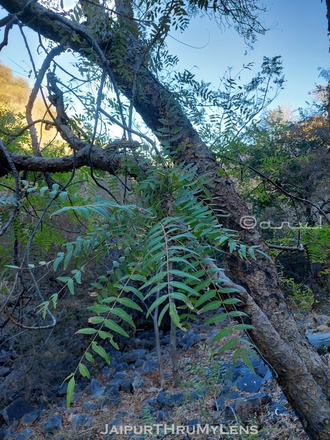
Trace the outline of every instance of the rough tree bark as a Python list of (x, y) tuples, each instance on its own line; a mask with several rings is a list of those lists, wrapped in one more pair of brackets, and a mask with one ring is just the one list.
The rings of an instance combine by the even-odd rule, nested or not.
[[(229, 213), (229, 217), (220, 217), (219, 221), (226, 227), (237, 231), (238, 238), (247, 245), (259, 246), (267, 255), (269, 250), (257, 228), (249, 229), (243, 228), (241, 222), (243, 217), (250, 215), (247, 205), (240, 197), (229, 178), (220, 176), (217, 162), (207, 147), (202, 141), (171, 92), (164, 87), (151, 73), (143, 61), (147, 48), (139, 38), (138, 29), (134, 27), (131, 32), (126, 26), (124, 33), (118, 19), (118, 27), (113, 27), (112, 31), (97, 37), (84, 26), (74, 24), (69, 19), (34, 2), (22, 0), (0, 0), (0, 4), (17, 20), (55, 42), (59, 43), (65, 39), (67, 45), (90, 58), (89, 46), (93, 45), (95, 56), (93, 61), (102, 67), (114, 78), (119, 89), (133, 104), (135, 108), (149, 127), (155, 134), (162, 126), (160, 119), (170, 119), (173, 127), (181, 127), (180, 138), (171, 143), (171, 150), (176, 161), (197, 164), (197, 173), (203, 174), (207, 173), (212, 183), (210, 187), (214, 202), (225, 212)], [(250, 317), (250, 321), (255, 328), (251, 333), (252, 339), (262, 354), (278, 373), (278, 380), (310, 438), (316, 440), (330, 440), (330, 371), (319, 356), (310, 345), (306, 337), (300, 333), (292, 315), (286, 306), (280, 287), (275, 264), (259, 254), (256, 261), (244, 261), (234, 253), (227, 257), (232, 281), (243, 287), (241, 294), (244, 301), (242, 308)], [(17, 168), (52, 172), (68, 170), (73, 163), (73, 158), (51, 159), (36, 157), (24, 157), (13, 154), (11, 156)], [(121, 164), (109, 168), (109, 156), (94, 149), (91, 157), (87, 155), (88, 146), (81, 145), (76, 148), (76, 155), (80, 165), (92, 162), (94, 167), (111, 171)], [(126, 46), (121, 58), (113, 57), (112, 48), (118, 37)], [(0, 150), (0, 176), (10, 172), (5, 159)], [(122, 76), (118, 67), (119, 62), (126, 66), (126, 75)], [(80, 36), (81, 43), (72, 37), (74, 33)]]

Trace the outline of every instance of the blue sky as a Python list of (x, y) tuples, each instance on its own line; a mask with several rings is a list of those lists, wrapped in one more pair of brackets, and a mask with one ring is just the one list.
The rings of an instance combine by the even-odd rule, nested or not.
[(328, 48), (330, 43), (327, 34), (326, 5), (319, 0), (278, 0), (267, 3), (268, 11), (262, 16), (262, 20), (266, 27), (271, 29), (264, 35), (260, 35), (253, 50), (249, 50), (240, 36), (231, 28), (222, 33), (215, 23), (206, 18), (195, 20), (184, 34), (174, 35), (184, 43), (197, 47), (206, 47), (199, 49), (191, 48), (169, 38), (170, 49), (180, 57), (180, 68), (185, 68), (193, 72), (198, 79), (203, 79), (217, 86), (219, 81), (228, 66), (233, 67), (233, 72), (238, 72), (244, 64), (255, 62), (254, 68), (257, 72), (264, 56), (271, 57), (281, 55), (283, 60), (284, 72), (287, 81), (284, 89), (271, 107), (283, 104), (294, 108), (305, 107), (305, 101), (311, 101), (311, 96), (307, 94), (318, 84), (325, 84), (324, 80), (318, 77), (318, 67), (330, 68)]
[[(169, 49), (173, 54), (177, 54), (180, 59), (179, 68), (191, 70), (197, 77), (218, 86), (220, 79), (229, 65), (233, 68), (233, 72), (238, 72), (245, 63), (254, 62), (254, 70), (257, 72), (264, 56), (272, 57), (280, 54), (283, 59), (284, 72), (287, 82), (284, 90), (272, 105), (272, 107), (283, 104), (294, 109), (305, 106), (305, 101), (312, 100), (308, 93), (316, 85), (325, 81), (318, 77), (318, 67), (326, 68), (330, 67), (328, 50), (329, 44), (327, 33), (326, 8), (325, 1), (317, 0), (277, 0), (267, 3), (268, 10), (261, 18), (265, 25), (270, 29), (265, 35), (261, 35), (253, 50), (249, 49), (233, 29), (221, 31), (214, 22), (206, 17), (194, 19), (184, 34), (171, 34), (182, 42), (168, 38)], [(0, 60), (14, 70), (15, 74), (26, 76), (31, 67), (28, 57), (18, 30), (10, 34), (11, 44), (0, 52)], [(37, 47), (38, 41), (34, 38), (32, 49)], [(1, 39), (4, 32), (2, 28), (0, 36)], [(5, 14), (0, 10), (0, 17)], [(24, 28), (28, 35), (28, 29)]]

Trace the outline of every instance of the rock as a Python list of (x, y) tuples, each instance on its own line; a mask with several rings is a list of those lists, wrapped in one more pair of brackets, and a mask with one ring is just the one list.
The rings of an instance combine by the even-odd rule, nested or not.
[(167, 411), (165, 410), (160, 410), (159, 412), (158, 410), (157, 417), (156, 421), (159, 422), (167, 420), (169, 417), (169, 415)]
[(271, 399), (269, 395), (265, 393), (261, 393), (254, 395), (247, 398), (246, 399), (240, 398), (235, 401), (236, 412), (243, 422), (247, 422), (253, 415), (260, 412), (261, 407), (269, 403)]
[(190, 330), (188, 330), (184, 336), (179, 340), (179, 345), (187, 349), (189, 349), (194, 345), (202, 340), (202, 335), (194, 332)]
[(103, 405), (115, 406), (116, 408), (120, 403), (121, 399), (121, 395), (120, 394), (116, 388), (111, 388), (107, 390), (103, 399)]
[(29, 427), (27, 427), (17, 435), (16, 440), (26, 440), (31, 439), (34, 435), (34, 431)]
[(308, 334), (306, 335), (310, 342), (317, 350), (320, 354), (324, 354), (328, 352), (330, 349), (330, 333), (316, 333), (312, 334)]
[(17, 420), (21, 419), (24, 415), (24, 414), (32, 412), (35, 408), (34, 408), (22, 398), (18, 398), (5, 408), (3, 409), (2, 414), (5, 421), (8, 425), (10, 425), (16, 420)]
[(157, 397), (157, 402), (160, 406), (161, 407), (167, 407), (172, 408), (176, 406), (182, 405), (185, 401), (185, 397), (183, 393), (180, 393), (170, 394), (166, 392), (161, 392)]
[(158, 362), (153, 360), (147, 360), (149, 361), (145, 361), (142, 367), (142, 371), (146, 373), (147, 374), (158, 370)]
[(123, 372), (117, 372), (114, 377), (116, 379), (125, 379), (129, 378), (129, 375), (127, 373)]
[(38, 410), (24, 414), (24, 415), (21, 420), (21, 423), (28, 425), (32, 424), (37, 420), (40, 415), (40, 411), (36, 411)]
[(287, 413), (287, 411), (285, 407), (279, 403), (277, 402), (271, 402), (269, 405), (269, 410), (272, 416), (272, 420), (275, 420), (280, 418), (282, 414)]
[(261, 362), (259, 366), (255, 370), (258, 375), (262, 377), (265, 377), (269, 370), (269, 368), (266, 363), (262, 362)]
[(145, 382), (143, 378), (140, 373), (135, 373), (133, 376), (132, 385), (133, 391), (135, 391), (139, 389), (141, 389), (145, 387)]
[(143, 408), (156, 407), (157, 405), (157, 399), (153, 397), (143, 402), (142, 405)]
[(84, 410), (89, 411), (93, 411), (97, 409), (98, 409), (98, 405), (95, 401), (87, 400), (83, 402), (82, 406)]
[(121, 390), (127, 393), (131, 393), (133, 390), (132, 383), (130, 379), (123, 379), (121, 382), (120, 390)]
[(0, 367), (0, 377), (5, 377), (12, 371), (9, 368), (5, 367)]
[(92, 379), (91, 382), (91, 396), (92, 398), (96, 398), (101, 396), (104, 395), (105, 389), (102, 384), (98, 381), (94, 379)]
[(251, 371), (247, 373), (237, 381), (237, 386), (239, 390), (252, 393), (258, 392), (262, 387), (264, 380), (259, 375), (251, 373)]
[(142, 368), (145, 363), (145, 361), (141, 359), (138, 359), (135, 364), (135, 368)]
[(118, 364), (115, 369), (115, 373), (124, 371), (128, 369), (128, 365), (127, 362), (123, 362), (119, 364)]
[(122, 379), (118, 378), (116, 378), (114, 379), (108, 383), (106, 389), (112, 388), (116, 388), (118, 391), (120, 388), (122, 383)]
[(319, 326), (329, 326), (330, 322), (330, 317), (325, 315), (314, 315), (313, 319), (316, 325)]
[(86, 428), (91, 426), (93, 418), (91, 417), (89, 417), (85, 414), (77, 414), (72, 420), (70, 424), (70, 429), (75, 430), (82, 428)]
[(216, 399), (214, 403), (214, 409), (218, 411), (220, 411), (224, 409), (225, 405), (225, 401), (223, 397), (220, 397)]
[(53, 434), (60, 429), (61, 429), (62, 425), (63, 418), (62, 415), (58, 414), (57, 415), (51, 416), (44, 425), (43, 428), (44, 433), (49, 434)]
[(135, 363), (138, 359), (145, 359), (146, 351), (145, 349), (134, 349), (129, 352), (125, 353), (120, 357), (119, 361), (121, 362), (125, 362), (129, 364), (131, 363)]

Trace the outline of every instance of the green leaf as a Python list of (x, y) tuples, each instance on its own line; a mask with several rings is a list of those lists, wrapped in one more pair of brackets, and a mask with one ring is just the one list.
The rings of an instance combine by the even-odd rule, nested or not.
[(152, 284), (157, 283), (164, 280), (165, 276), (167, 276), (167, 272), (165, 271), (164, 271), (157, 274), (147, 281), (141, 288), (141, 290), (146, 288), (147, 287)]
[(240, 311), (230, 311), (229, 314), (231, 317), (235, 317), (246, 316), (248, 315), (244, 312)]
[(166, 295), (163, 295), (154, 301), (149, 308), (147, 312), (146, 317), (147, 318), (154, 309), (161, 304), (167, 299), (168, 299), (168, 294), (164, 294)]
[(110, 338), (109, 339), (113, 338), (113, 335), (110, 333), (102, 330), (98, 332), (98, 336), (102, 339), (106, 339)]
[(224, 300), (223, 299), (223, 303), (227, 305), (237, 304), (238, 303), (242, 301), (236, 298), (228, 298)]
[(89, 310), (93, 311), (99, 314), (104, 313), (110, 312), (111, 308), (105, 305), (99, 304), (95, 304), (95, 305), (88, 307), (88, 311)]
[(235, 250), (237, 247), (237, 243), (235, 241), (231, 241), (229, 245), (229, 252), (232, 253), (234, 249)]
[(159, 327), (161, 323), (164, 316), (168, 309), (170, 304), (168, 302), (163, 308), (160, 313), (158, 319), (158, 325)]
[(77, 271), (74, 276), (75, 279), (78, 284), (81, 284), (82, 282), (82, 276), (81, 271)]
[(227, 314), (226, 313), (223, 313), (215, 315), (209, 319), (205, 322), (205, 325), (214, 324), (212, 323), (222, 322), (227, 318)]
[(247, 324), (239, 324), (235, 326), (235, 329), (238, 330), (253, 330), (254, 328), (254, 326)]
[(90, 378), (90, 373), (88, 369), (84, 364), (80, 363), (79, 363), (78, 367), (80, 374), (84, 377)]
[(233, 328), (231, 327), (226, 327), (220, 331), (213, 339), (213, 342), (215, 342), (225, 337), (230, 335), (232, 332)]
[(128, 286), (122, 286), (122, 291), (130, 293), (129, 292), (135, 293), (134, 294), (142, 301), (144, 300), (143, 295), (139, 290), (134, 287), (130, 285), (126, 285)]
[(248, 252), (252, 259), (255, 260), (256, 260), (255, 251), (254, 253), (254, 249), (255, 248), (252, 247), (248, 248)]
[(89, 335), (94, 334), (98, 331), (96, 329), (92, 328), (84, 328), (79, 330), (75, 333), (80, 334), (84, 334)]
[(57, 277), (56, 279), (65, 283), (66, 283), (71, 280), (71, 277), (64, 276), (62, 277)]
[(111, 319), (107, 319), (104, 321), (104, 325), (109, 328), (109, 329), (114, 331), (128, 338), (130, 338), (129, 337), (128, 333), (124, 330), (117, 324), (112, 320)]
[(225, 294), (238, 292), (239, 290), (234, 288), (230, 288), (220, 287), (219, 290), (220, 293)]
[(105, 303), (109, 304), (114, 302), (118, 300), (120, 300), (116, 297), (107, 297), (103, 299), (102, 299), (101, 303)]
[(59, 196), (61, 201), (64, 202), (67, 198), (67, 193), (68, 192), (64, 191), (60, 193)]
[(98, 316), (93, 316), (88, 319), (88, 323), (91, 323), (95, 325), (100, 324), (104, 322), (104, 317)]
[(67, 284), (67, 286), (71, 294), (74, 295), (74, 283), (73, 279), (70, 279)]
[(176, 299), (181, 301), (185, 303), (190, 309), (194, 309), (194, 307), (186, 295), (180, 292), (172, 292), (170, 296), (171, 296), (172, 299)]
[(119, 351), (119, 347), (117, 343), (112, 339), (110, 339), (110, 342), (111, 344), (115, 349)]
[(246, 350), (243, 350), (241, 355), (242, 359), (247, 366), (253, 374), (254, 373), (255, 373), (254, 369), (251, 363), (250, 359)]
[(171, 280), (170, 285), (179, 289), (184, 290), (192, 294), (192, 295), (197, 296), (198, 294), (195, 290), (185, 284), (181, 282), (176, 281), (172, 281)]
[(118, 298), (118, 302), (123, 305), (130, 308), (137, 310), (141, 312), (143, 312), (142, 308), (133, 301), (131, 299), (127, 298)]
[(64, 257), (64, 255), (60, 255), (62, 256), (57, 257), (54, 262), (53, 267), (54, 272), (56, 272), (60, 263), (63, 261)]
[(111, 313), (117, 316), (118, 316), (125, 321), (132, 327), (135, 328), (135, 325), (130, 315), (124, 310), (120, 308), (113, 308), (111, 311)]
[(183, 330), (185, 330), (184, 329), (181, 324), (179, 315), (178, 314), (176, 307), (174, 302), (172, 302), (168, 305), (170, 306), (169, 313), (172, 320), (177, 327)]
[(195, 304), (195, 308), (199, 307), (202, 304), (211, 299), (216, 295), (216, 291), (214, 290), (209, 290), (199, 298)]
[(90, 363), (94, 364), (95, 362), (93, 357), (89, 352), (85, 352), (85, 357)]
[(217, 301), (213, 301), (205, 305), (199, 313), (204, 313), (211, 310), (216, 310), (222, 307), (222, 301), (216, 300)]
[(71, 250), (66, 256), (64, 260), (64, 268), (65, 270), (68, 266), (73, 255), (73, 253)]
[(67, 393), (66, 397), (67, 407), (69, 410), (71, 403), (75, 387), (75, 379), (73, 375), (68, 383), (67, 388)]
[(172, 275), (179, 276), (183, 278), (189, 278), (198, 281), (200, 281), (201, 280), (197, 277), (187, 272), (186, 272), (179, 270), (173, 269), (169, 271)]
[(96, 344), (98, 343), (94, 342), (93, 341), (91, 348), (92, 346), (93, 351), (95, 352), (103, 358), (107, 363), (108, 364), (110, 364), (110, 359), (108, 355), (104, 349), (104, 348)]
[(203, 281), (198, 283), (198, 285), (194, 286), (194, 290), (197, 292), (201, 292), (199, 291), (207, 289), (212, 282), (212, 280), (208, 279), (207, 279)]
[(167, 282), (162, 282), (164, 283), (161, 283), (155, 286), (148, 292), (144, 298), (144, 300), (145, 300), (154, 293), (161, 291), (164, 287), (167, 287)]
[(225, 351), (233, 349), (238, 343), (239, 342), (237, 338), (233, 338), (218, 350), (217, 351), (218, 354), (225, 352)]

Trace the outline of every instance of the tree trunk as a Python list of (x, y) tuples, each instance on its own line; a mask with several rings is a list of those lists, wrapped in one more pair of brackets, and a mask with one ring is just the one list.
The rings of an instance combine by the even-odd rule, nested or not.
[[(310, 438), (316, 440), (330, 440), (330, 372), (319, 356), (310, 345), (306, 337), (300, 333), (293, 317), (286, 305), (280, 287), (275, 264), (256, 252), (257, 259), (251, 261), (241, 260), (237, 254), (233, 253), (227, 259), (233, 281), (245, 288), (248, 294), (242, 309), (250, 316), (251, 323), (256, 328), (251, 333), (254, 342), (262, 354), (277, 372), (278, 380)], [(197, 164), (197, 174), (207, 174), (212, 182), (209, 188), (213, 196), (213, 200), (224, 213), (230, 213), (228, 217), (219, 217), (219, 222), (227, 228), (237, 231), (238, 238), (247, 245), (259, 246), (261, 250), (268, 254), (268, 248), (257, 228), (249, 229), (242, 228), (242, 218), (251, 215), (246, 204), (239, 196), (229, 178), (220, 176), (217, 162), (190, 123), (172, 92), (159, 83), (143, 62), (147, 49), (139, 39), (136, 31), (123, 30), (119, 26), (100, 39), (94, 49), (94, 62), (105, 68), (105, 61), (120, 90), (133, 104), (146, 123), (154, 133), (165, 126), (159, 120), (168, 120), (168, 129), (180, 127), (180, 137), (169, 144), (175, 161)], [(70, 20), (34, 2), (27, 2), (23, 0), (0, 0), (0, 4), (11, 13), (18, 14), (19, 20), (31, 28), (58, 43), (65, 38), (72, 49), (90, 57), (90, 53), (87, 49), (97, 42), (87, 35), (85, 27), (72, 24)], [(113, 58), (112, 48), (117, 37), (124, 44), (126, 38), (126, 50), (122, 51), (122, 60), (118, 59), (118, 51)], [(117, 68), (119, 63), (126, 66), (125, 75)], [(84, 43), (79, 43), (76, 38), (72, 38), (74, 32), (80, 36)]]

